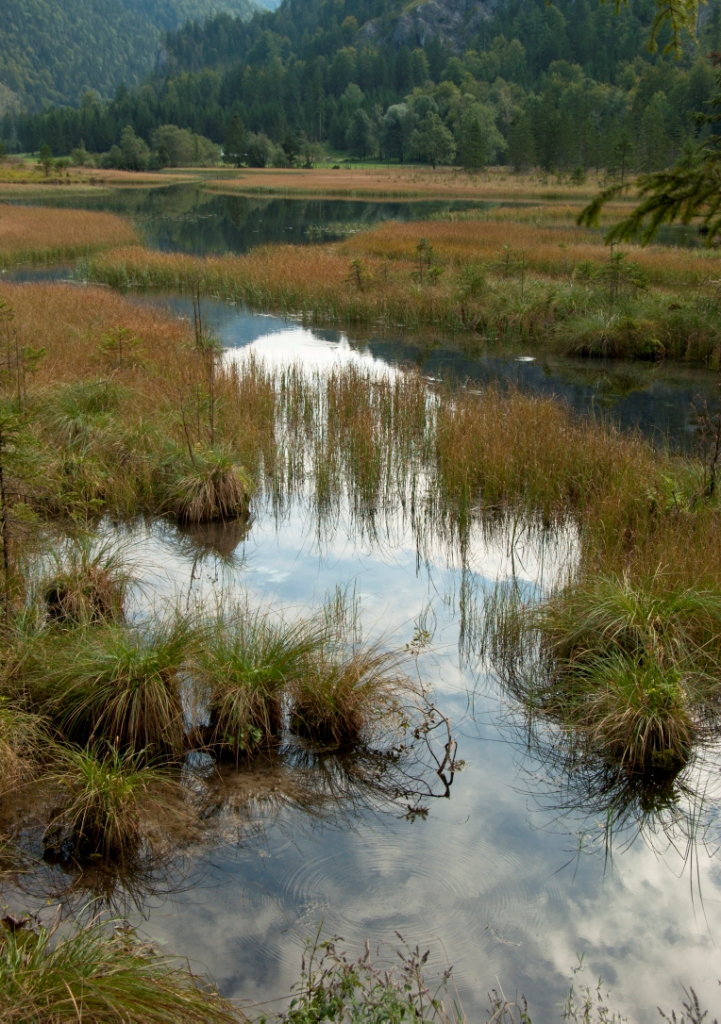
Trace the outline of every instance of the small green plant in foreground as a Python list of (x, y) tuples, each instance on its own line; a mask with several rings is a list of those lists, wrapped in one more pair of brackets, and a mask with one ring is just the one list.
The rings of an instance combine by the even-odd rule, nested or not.
[[(429, 984), (424, 974), (429, 953), (421, 953), (419, 948), (411, 949), (398, 934), (403, 947), (397, 952), (397, 963), (389, 969), (373, 963), (368, 941), (360, 958), (353, 960), (339, 948), (340, 938), (321, 942), (319, 932), (315, 940), (307, 944), (302, 964), (301, 978), (288, 1010), (278, 1015), (260, 1017), (261, 1024), (320, 1024), (325, 1021), (340, 1024), (457, 1024), (463, 1024), (465, 1017), (455, 1000), (445, 1002), (451, 969), (444, 971), (436, 982)], [(517, 1017), (498, 1015), (494, 1020), (510, 1023)], [(518, 1018), (519, 1023), (528, 1019)]]

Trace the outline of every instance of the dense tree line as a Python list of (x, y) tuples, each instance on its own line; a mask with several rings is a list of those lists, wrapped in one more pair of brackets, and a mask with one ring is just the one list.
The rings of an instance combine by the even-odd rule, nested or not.
[[(104, 104), (88, 93), (78, 108), (55, 108), (38, 115), (4, 115), (1, 133), (8, 147), (33, 152), (46, 142), (57, 156), (83, 144), (89, 151), (108, 152), (128, 125), (148, 146), (159, 127), (173, 124), (223, 145), (235, 131), (234, 143), (226, 148), (235, 163), (292, 162), (306, 145), (321, 143), (356, 156), (444, 163), (456, 161), (470, 167), (496, 162), (573, 170), (599, 166), (650, 171), (668, 165), (701, 130), (694, 115), (703, 110), (714, 90), (714, 75), (704, 54), (721, 40), (719, 6), (712, 7), (700, 47), (688, 46), (681, 61), (646, 48), (654, 3), (643, 0), (614, 16), (612, 7), (596, 5), (595, 0), (562, 0), (550, 7), (542, 0), (508, 0), (458, 54), (436, 36), (420, 48), (392, 44), (393, 13), (384, 0), (286, 0), (276, 12), (256, 15), (248, 22), (222, 15), (166, 35), (166, 71), (133, 90), (120, 86), (112, 102)], [(368, 42), (368, 18), (373, 22), (375, 43)]]

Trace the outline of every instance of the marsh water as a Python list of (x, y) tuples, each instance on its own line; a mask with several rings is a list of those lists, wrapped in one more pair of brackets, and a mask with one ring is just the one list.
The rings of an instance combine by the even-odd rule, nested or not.
[[(575, 532), (504, 521), (475, 528), (462, 548), (429, 523), (421, 536), (404, 509), (390, 505), (364, 517), (344, 498), (322, 513), (302, 492), (281, 503), (259, 496), (250, 523), (182, 530), (166, 522), (103, 527), (104, 535), (121, 543), (144, 581), (138, 603), (146, 608), (167, 601), (208, 606), (239, 599), (284, 609), (287, 615), (307, 614), (340, 588), (355, 610), (365, 636), (395, 646), (412, 645), (411, 669), (433, 690), (433, 700), (452, 725), (458, 769), (438, 775), (427, 756), (397, 774), (394, 765), (350, 763), (332, 756), (298, 763), (296, 750), (283, 750), (272, 763), (217, 778), (211, 768), (193, 774), (213, 840), (192, 845), (170, 863), (163, 877), (129, 882), (124, 904), (121, 887), (116, 904), (143, 933), (211, 973), (225, 993), (251, 1002), (271, 1000), (288, 993), (298, 974), (305, 939), (321, 925), (325, 936), (341, 935), (350, 950), (360, 953), (365, 940), (387, 955), (399, 931), (410, 944), (431, 948), (430, 970), (443, 970), (449, 961), (469, 1020), (481, 1020), (489, 987), (527, 994), (537, 1021), (554, 1020), (582, 955), (591, 981), (602, 974), (615, 1006), (642, 1023), (656, 1018), (656, 1005), (677, 1005), (682, 986), (691, 984), (713, 1007), (719, 966), (721, 871), (717, 855), (720, 763), (710, 751), (664, 792), (631, 791), (556, 763), (549, 743), (529, 736), (523, 717), (499, 683), (482, 643), (483, 600), (501, 581), (539, 597), (577, 557)], [(251, 354), (272, 364), (298, 362), (315, 371), (350, 361), (379, 374), (401, 372), (401, 361), (374, 344), (217, 304), (203, 303), (203, 315), (226, 345), (226, 360), (243, 360)], [(55, 865), (34, 876), (31, 896), (82, 905), (90, 891)], [(644, 403), (653, 410), (654, 382), (632, 415), (643, 426)], [(516, 385), (515, 368), (543, 367), (509, 357), (504, 369)], [(431, 637), (421, 649), (412, 647), (420, 629)], [(183, 300), (174, 300), (176, 314), (187, 314)]]
[[(453, 965), (453, 976), (469, 1021), (481, 1020), (488, 990), (502, 986), (508, 998), (525, 992), (534, 1022), (557, 1020), (568, 986), (603, 977), (614, 1007), (643, 1024), (659, 1018), (655, 1007), (679, 1006), (683, 987), (693, 986), (709, 1007), (717, 1006), (721, 961), (720, 761), (712, 749), (693, 762), (669, 789), (635, 791), (559, 763), (544, 736), (529, 733), (523, 717), (499, 682), (483, 641), (483, 600), (501, 583), (540, 597), (575, 561), (575, 531), (502, 520), (474, 527), (462, 546), (429, 521), (423, 531), (403, 507), (389, 505), (364, 516), (344, 497), (322, 512), (303, 491), (281, 502), (258, 495), (250, 523), (183, 530), (167, 522), (102, 525), (103, 534), (121, 543), (142, 577), (138, 614), (167, 600), (210, 605), (239, 598), (304, 615), (341, 591), (365, 636), (395, 647), (409, 644), (410, 667), (429, 687), (457, 742), (455, 770), (436, 771), (443, 738), (406, 767), (330, 756), (303, 760), (292, 746), (256, 769), (217, 775), (197, 763), (189, 767), (213, 840), (189, 845), (162, 876), (128, 883), (123, 912), (149, 937), (210, 973), (225, 994), (252, 1002), (283, 998), (298, 977), (304, 942), (321, 925), (324, 936), (341, 935), (348, 950), (359, 955), (367, 938), (382, 955), (397, 945), (396, 930), (411, 944), (431, 949), (430, 971)], [(225, 359), (241, 361), (252, 355), (277, 365), (299, 362), (312, 371), (352, 362), (379, 374), (396, 374), (413, 365), (432, 380), (443, 377), (472, 387), (490, 381), (557, 396), (583, 413), (611, 415), (620, 423), (687, 447), (692, 431), (691, 398), (716, 394), (718, 375), (701, 369), (567, 360), (542, 352), (474, 350), (447, 339), (387, 337), (320, 330), (219, 302), (203, 301), (203, 317), (225, 346)], [(58, 866), (45, 865), (12, 897), (21, 905), (62, 899), (79, 908), (91, 891)], [(180, 317), (191, 313), (183, 298), (155, 297), (139, 301), (165, 302)], [(588, 971), (574, 976), (581, 956)]]
[(496, 204), (439, 200), (391, 201), (273, 198), (251, 197), (211, 192), (196, 184), (176, 184), (163, 187), (145, 188), (99, 189), (81, 193), (56, 193), (48, 199), (34, 198), (31, 203), (111, 212), (132, 219), (146, 245), (165, 251), (210, 255), (231, 252), (243, 253), (261, 244), (274, 243), (302, 244), (340, 239), (355, 231), (367, 229), (384, 220), (416, 221), (458, 210), (487, 207)]

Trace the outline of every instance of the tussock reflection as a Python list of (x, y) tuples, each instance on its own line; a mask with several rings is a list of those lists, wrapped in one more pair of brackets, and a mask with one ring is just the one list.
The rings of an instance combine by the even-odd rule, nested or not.
[(219, 762), (200, 750), (189, 753), (178, 770), (176, 783), (159, 798), (157, 793), (140, 809), (137, 844), (121, 859), (81, 858), (70, 842), (43, 850), (43, 834), (58, 798), (57, 791), (41, 783), (25, 791), (21, 802), (3, 806), (0, 888), (24, 905), (57, 902), (73, 917), (105, 910), (124, 917), (133, 912), (145, 916), (157, 901), (203, 885), (204, 860), (214, 847), (261, 842), (269, 829), (283, 820), (287, 810), (300, 812), (293, 816), (293, 829), (313, 828), (320, 824), (348, 828), (369, 814), (413, 818), (427, 815), (431, 801), (449, 799), (456, 769), (456, 747), (449, 720), (428, 702), (407, 738), (398, 744), (391, 733), (373, 745), (360, 744), (346, 750), (320, 751), (303, 742), (293, 740), (263, 750), (239, 767)]

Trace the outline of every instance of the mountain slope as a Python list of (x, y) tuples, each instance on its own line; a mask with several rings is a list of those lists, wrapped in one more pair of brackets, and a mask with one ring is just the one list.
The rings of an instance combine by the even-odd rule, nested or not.
[(200, 19), (224, 11), (247, 18), (258, 6), (254, 0), (70, 0), (3, 0), (0, 4), (0, 87), (11, 90), (23, 104), (34, 110), (47, 103), (76, 103), (88, 88), (108, 97), (122, 81), (131, 86), (140, 81), (153, 67), (161, 32), (178, 28), (189, 18)]

